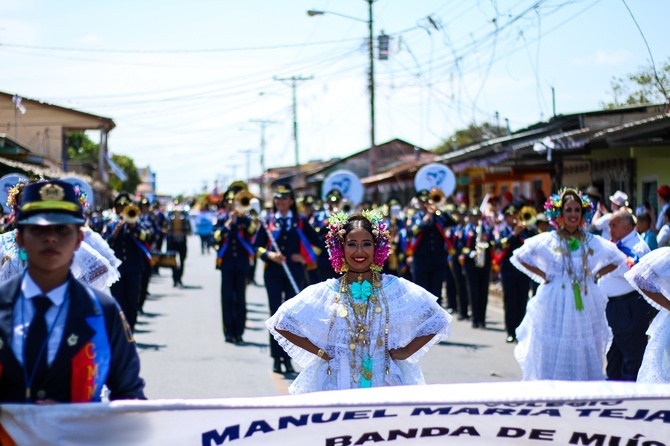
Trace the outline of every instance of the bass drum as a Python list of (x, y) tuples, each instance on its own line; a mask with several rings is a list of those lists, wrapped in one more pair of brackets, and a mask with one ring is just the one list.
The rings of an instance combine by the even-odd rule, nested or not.
[(414, 182), (416, 191), (426, 190), (430, 191), (436, 188), (441, 190), (444, 194), (446, 198), (450, 197), (454, 192), (456, 188), (456, 177), (452, 170), (447, 165), (436, 163), (430, 163), (420, 168), (415, 177)]
[(322, 186), (322, 199), (325, 203), (327, 200), (327, 196), (332, 190), (337, 190), (342, 194), (342, 199), (350, 202), (353, 206), (357, 206), (362, 201), (364, 194), (364, 189), (361, 181), (354, 173), (348, 170), (342, 169), (330, 173), (325, 179)]

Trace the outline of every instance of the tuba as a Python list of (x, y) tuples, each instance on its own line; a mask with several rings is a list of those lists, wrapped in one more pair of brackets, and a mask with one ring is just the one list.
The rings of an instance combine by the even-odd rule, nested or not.
[(123, 210), (121, 214), (121, 218), (127, 223), (132, 224), (136, 223), (140, 217), (140, 210), (138, 206), (134, 204), (128, 204)]

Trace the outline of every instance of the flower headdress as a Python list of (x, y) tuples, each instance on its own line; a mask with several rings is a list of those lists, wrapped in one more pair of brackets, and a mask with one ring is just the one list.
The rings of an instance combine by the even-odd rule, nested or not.
[[(349, 221), (349, 217), (345, 212), (340, 212), (329, 216), (329, 231), (326, 237), (326, 243), (329, 254), (329, 258), (334, 269), (338, 273), (348, 271), (348, 266), (345, 261), (344, 254), (344, 243), (345, 231), (344, 226)], [(383, 221), (382, 214), (377, 211), (369, 210), (366, 210), (359, 213), (372, 224), (372, 231), (374, 238), (374, 254), (371, 269), (375, 271), (382, 271), (385, 262), (390, 253), (390, 235), (388, 231), (387, 224)]]
[(545, 204), (545, 214), (550, 223), (554, 228), (559, 229), (563, 224), (562, 210), (563, 198), (566, 193), (572, 193), (578, 196), (582, 211), (582, 227), (590, 223), (595, 211), (594, 206), (589, 197), (577, 189), (567, 188), (563, 188), (556, 194), (552, 194), (547, 200)]
[(20, 178), (19, 182), (9, 189), (6, 204), (10, 210), (10, 214), (8, 217), (8, 221), (13, 222), (16, 215), (18, 211), (19, 206), (18, 197), (22, 190), (29, 182), (25, 180)]
[(75, 185), (74, 188), (75, 194), (84, 211), (88, 210), (89, 206), (88, 197), (86, 193), (78, 186), (80, 185)]

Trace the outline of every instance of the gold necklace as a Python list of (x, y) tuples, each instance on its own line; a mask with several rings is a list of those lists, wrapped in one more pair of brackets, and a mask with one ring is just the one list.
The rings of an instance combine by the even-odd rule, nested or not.
[[(349, 336), (350, 366), (352, 370), (352, 380), (357, 383), (362, 383), (364, 379), (371, 383), (372, 377), (372, 352), (377, 348), (384, 347), (385, 359), (385, 373), (390, 374), (390, 358), (388, 350), (389, 318), (388, 304), (381, 285), (381, 278), (379, 273), (373, 272), (372, 290), (366, 302), (359, 302), (354, 299), (346, 275), (341, 278), (339, 292), (335, 298), (335, 307), (329, 329), (329, 338), (337, 316), (343, 318), (346, 322)], [(380, 324), (375, 345), (372, 344), (370, 337), (375, 323)], [(357, 279), (358, 287), (363, 285), (362, 273)], [(381, 318), (375, 318), (383, 312), (385, 313), (383, 323)], [(331, 374), (330, 365), (327, 370), (327, 374)]]

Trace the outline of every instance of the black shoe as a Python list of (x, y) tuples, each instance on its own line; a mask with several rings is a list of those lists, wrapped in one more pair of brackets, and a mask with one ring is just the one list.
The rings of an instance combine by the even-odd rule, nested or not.
[(228, 343), (234, 343), (235, 341), (233, 337), (229, 335), (226, 335), (225, 338), (225, 342)]
[(456, 319), (460, 321), (469, 319), (469, 316), (468, 315), (464, 315), (460, 314), (456, 317), (458, 318)]
[(273, 369), (272, 369), (274, 373), (282, 374), (281, 367), (281, 362), (279, 358), (275, 358), (277, 359), (274, 359)]
[(284, 367), (287, 374), (291, 374), (296, 372), (295, 371), (290, 360), (291, 359), (285, 358), (284, 361)]
[(517, 341), (515, 336), (511, 335), (510, 335), (506, 338), (506, 342), (509, 343), (513, 343)]
[(238, 345), (244, 344), (244, 341), (242, 337), (240, 336), (238, 336), (238, 337), (234, 339), (234, 343)]

